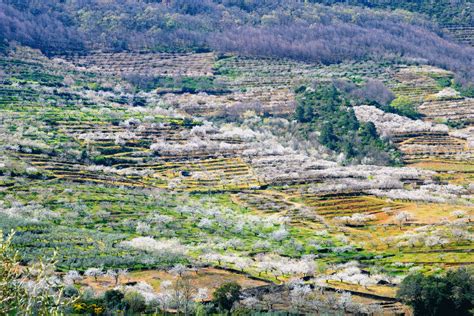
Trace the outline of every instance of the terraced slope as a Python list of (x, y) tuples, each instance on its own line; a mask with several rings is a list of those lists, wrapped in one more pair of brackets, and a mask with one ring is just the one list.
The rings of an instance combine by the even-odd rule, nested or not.
[(450, 35), (456, 40), (461, 43), (472, 46), (474, 46), (474, 26), (458, 26), (452, 25), (454, 26), (445, 26), (445, 28)]
[(460, 99), (442, 100), (437, 100), (429, 101), (424, 103), (418, 107), (419, 111), (423, 114), (429, 119), (434, 121), (439, 120), (443, 120), (462, 121), (470, 125), (473, 123), (474, 117), (474, 99), (470, 98), (458, 98)]
[[(121, 58), (138, 57), (126, 63), (117, 62), (113, 72), (99, 71), (89, 64), (79, 65), (60, 59), (49, 59), (36, 51), (19, 46), (0, 58), (1, 73), (0, 98), (0, 229), (19, 231), (14, 241), (27, 262), (43, 254), (49, 255), (58, 249), (58, 266), (61, 271), (77, 270), (82, 272), (91, 267), (129, 268), (134, 279), (150, 281), (150, 277), (177, 264), (193, 265), (199, 271), (227, 268), (230, 278), (254, 286), (250, 278), (257, 278), (264, 283), (284, 284), (294, 278), (306, 278), (306, 283), (328, 289), (349, 291), (358, 299), (391, 311), (404, 309), (393, 299), (395, 287), (412, 268), (433, 271), (453, 265), (472, 265), (472, 193), (470, 167), (473, 153), (466, 140), (449, 129), (437, 131), (428, 122), (408, 123), (430, 128), (390, 135), (409, 162), (444, 158), (450, 165), (417, 164), (415, 168), (362, 165), (344, 165), (333, 152), (309, 142), (297, 147), (297, 128), (292, 121), (294, 88), (313, 79), (326, 80), (348, 76), (352, 78), (372, 77), (407, 85), (413, 80), (435, 85), (430, 73), (450, 75), (428, 67), (400, 68), (399, 72), (375, 64), (321, 66), (271, 59), (225, 58), (213, 62), (211, 75), (206, 72), (210, 63), (194, 56), (178, 54), (176, 65), (167, 65), (160, 54), (151, 56), (158, 59), (152, 68), (160, 76), (192, 78), (196, 75), (208, 75), (228, 89), (223, 95), (211, 95), (197, 91), (160, 93), (160, 82), (152, 91), (138, 90), (119, 76), (124, 71), (139, 72), (146, 57), (138, 53)], [(226, 121), (222, 119), (223, 108), (247, 102), (261, 102), (261, 112), (252, 107)], [(87, 278), (83, 283), (103, 290), (113, 286), (109, 281), (100, 284)], [(430, 96), (421, 87), (412, 98), (428, 100)], [(348, 275), (346, 270), (353, 265), (357, 260), (355, 274)], [(189, 69), (197, 61), (205, 63), (195, 70)], [(439, 86), (433, 86), (433, 93), (441, 91)], [(354, 73), (345, 74), (353, 65)], [(204, 276), (198, 282), (210, 282)]]
[(107, 53), (97, 52), (92, 54), (82, 55), (72, 55), (60, 56), (78, 66), (97, 72), (113, 75), (119, 75), (134, 74), (138, 73), (142, 75), (159, 76), (209, 76), (213, 73), (212, 69), (215, 58), (213, 53), (192, 54), (167, 53), (128, 52), (120, 53)]

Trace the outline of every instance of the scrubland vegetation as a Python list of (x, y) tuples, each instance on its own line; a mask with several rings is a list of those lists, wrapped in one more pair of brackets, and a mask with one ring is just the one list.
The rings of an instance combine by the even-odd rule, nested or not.
[(474, 141), (472, 79), (472, 47), (454, 42), (443, 28), (470, 27), (470, 2), (461, 1), (456, 5), (423, 1), (395, 4), (380, 1), (158, 1), (24, 1), (0, 0), (0, 33), (4, 39), (0, 51), (0, 314), (74, 315), (193, 314), (295, 314), (410, 315), (467, 315), (473, 308), (473, 285)]

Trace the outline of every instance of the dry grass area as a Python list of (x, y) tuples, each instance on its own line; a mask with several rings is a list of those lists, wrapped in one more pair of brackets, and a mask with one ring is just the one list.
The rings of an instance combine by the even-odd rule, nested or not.
[(355, 293), (360, 293), (373, 295), (390, 298), (396, 298), (396, 292), (397, 288), (388, 286), (377, 285), (369, 286), (365, 287), (360, 285), (336, 281), (328, 281), (328, 287), (339, 290), (345, 291), (349, 291)]
[[(454, 211), (461, 209), (467, 212), (472, 216), (474, 213), (474, 206), (463, 206), (455, 204), (426, 203), (406, 202), (408, 203), (403, 203), (403, 207), (399, 208), (397, 212), (405, 211), (411, 213), (415, 218), (410, 222), (414, 225), (427, 225), (432, 224), (439, 223), (445, 219), (452, 220), (456, 218), (451, 214)], [(388, 218), (384, 223), (393, 223), (393, 218)]]
[[(247, 275), (235, 273), (225, 270), (213, 268), (203, 268), (195, 272), (190, 272), (185, 275), (189, 279), (192, 287), (197, 289), (202, 288), (207, 288), (210, 294), (221, 285), (230, 282), (236, 282), (244, 288), (251, 288), (268, 284), (267, 282), (248, 278)], [(120, 285), (124, 285), (126, 283), (145, 282), (151, 285), (158, 294), (160, 291), (160, 286), (163, 281), (170, 281), (174, 283), (178, 277), (164, 270), (145, 270), (143, 271), (135, 271), (131, 272), (120, 280)], [(81, 281), (83, 285), (92, 287), (96, 292), (102, 292), (115, 287), (114, 281), (108, 277), (99, 277), (96, 282), (93, 277), (88, 277)]]
[[(461, 209), (467, 213), (467, 216), (474, 216), (474, 206), (463, 206), (455, 204), (425, 203), (405, 202), (399, 202), (399, 207), (395, 210), (390, 210), (376, 214), (376, 219), (368, 229), (371, 234), (370, 238), (374, 238), (377, 234), (381, 237), (387, 237), (400, 234), (402, 232), (406, 232), (419, 226), (438, 224), (447, 220), (454, 220), (457, 218), (451, 213)], [(409, 212), (414, 217), (400, 229), (394, 218), (400, 212)], [(368, 228), (365, 226), (364, 230)], [(358, 229), (354, 229), (353, 230), (358, 231)]]
[(432, 170), (438, 172), (438, 176), (443, 180), (455, 184), (463, 185), (471, 183), (474, 181), (474, 161), (464, 161), (442, 160), (431, 159), (429, 160), (425, 160), (413, 163), (409, 165), (411, 167), (428, 170)]
[(474, 163), (466, 162), (445, 161), (441, 160), (431, 160), (427, 161), (421, 161), (417, 163), (410, 164), (411, 167), (424, 169), (431, 170), (439, 172), (474, 172)]

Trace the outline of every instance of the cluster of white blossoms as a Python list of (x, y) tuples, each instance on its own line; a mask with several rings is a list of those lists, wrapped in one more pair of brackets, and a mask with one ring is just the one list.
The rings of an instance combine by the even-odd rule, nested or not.
[(347, 225), (362, 225), (368, 222), (372, 221), (376, 219), (375, 215), (370, 214), (366, 214), (356, 213), (350, 216), (346, 216), (336, 217), (334, 219), (343, 223)]
[(362, 271), (358, 262), (354, 261), (351, 261), (344, 264), (337, 265), (333, 267), (336, 271), (334, 274), (320, 277), (321, 285), (324, 285), (324, 280), (331, 280), (348, 283), (361, 285), (365, 287), (368, 286), (375, 285), (381, 282), (392, 284), (397, 284), (402, 281), (397, 277), (391, 277), (380, 273), (370, 274), (366, 272)]
[(363, 105), (354, 107), (354, 111), (358, 120), (364, 122), (371, 122), (375, 124), (378, 133), (383, 137), (389, 137), (396, 134), (401, 134), (417, 132), (448, 132), (448, 126), (441, 124), (434, 124), (420, 120), (415, 120), (395, 114), (382, 111), (374, 106)]
[(317, 272), (318, 266), (312, 255), (304, 256), (300, 259), (293, 259), (274, 254), (258, 254), (253, 260), (249, 258), (240, 256), (233, 254), (207, 253), (200, 257), (201, 260), (212, 264), (218, 263), (220, 265), (224, 265), (242, 270), (251, 269), (258, 272), (259, 275), (266, 274), (272, 275), (276, 278), (283, 276), (312, 276)]
[(444, 203), (455, 200), (462, 199), (470, 196), (464, 196), (469, 193), (464, 187), (450, 184), (444, 185), (440, 185), (431, 183), (423, 185), (416, 189), (409, 190), (400, 188), (387, 190), (376, 189), (368, 190), (369, 193), (377, 196), (391, 198), (391, 199), (406, 200), (440, 203)]
[(181, 244), (179, 240), (174, 238), (172, 239), (160, 239), (158, 240), (151, 237), (137, 237), (129, 241), (122, 241), (119, 245), (123, 247), (137, 249), (146, 251), (158, 256), (168, 257), (168, 258), (185, 256), (188, 251), (187, 247)]

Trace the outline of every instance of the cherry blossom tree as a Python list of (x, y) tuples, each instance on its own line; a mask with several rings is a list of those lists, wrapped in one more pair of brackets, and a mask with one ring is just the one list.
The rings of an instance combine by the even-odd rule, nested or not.
[(400, 211), (394, 218), (395, 222), (399, 225), (400, 230), (401, 230), (404, 224), (413, 219), (413, 215), (411, 213), (404, 211)]
[(119, 269), (111, 269), (107, 270), (106, 274), (107, 276), (112, 278), (114, 281), (115, 286), (116, 286), (120, 283), (119, 282), (120, 277), (123, 277), (127, 275), (128, 274), (128, 270), (127, 269), (123, 269), (117, 268)]
[(282, 243), (289, 235), (288, 231), (283, 227), (279, 227), (281, 228), (276, 231), (275, 231), (271, 234), (271, 238), (278, 242)]
[(99, 277), (103, 276), (105, 274), (102, 268), (88, 268), (84, 273), (85, 276), (93, 277), (96, 282), (97, 282), (98, 278)]
[(82, 276), (80, 275), (78, 271), (72, 270), (71, 271), (67, 271), (69, 272), (64, 276), (64, 282), (67, 284), (75, 284), (79, 281), (82, 280)]
[(170, 273), (179, 277), (182, 277), (184, 273), (188, 271), (188, 269), (185, 265), (181, 264), (178, 264), (169, 270)]

